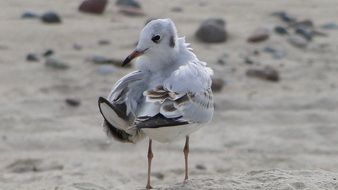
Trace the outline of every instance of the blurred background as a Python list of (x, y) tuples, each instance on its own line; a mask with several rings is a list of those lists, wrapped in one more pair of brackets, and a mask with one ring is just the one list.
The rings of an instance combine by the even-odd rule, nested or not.
[[(74, 189), (86, 190), (123, 189), (141, 189), (145, 186), (147, 160), (146, 156), (147, 140), (135, 145), (119, 143), (107, 137), (101, 126), (102, 118), (98, 111), (97, 100), (99, 96), (107, 96), (116, 80), (135, 69), (133, 67), (120, 68), (121, 61), (134, 49), (140, 31), (148, 20), (156, 18), (172, 18), (180, 36), (185, 36), (199, 59), (206, 62), (214, 71), (213, 87), (216, 107), (213, 122), (191, 135), (190, 176), (200, 186), (188, 185), (192, 189), (219, 188), (254, 189), (279, 188), (282, 183), (291, 189), (311, 188), (328, 189), (338, 188), (336, 180), (338, 165), (338, 6), (337, 0), (274, 0), (251, 1), (247, 0), (151, 0), (143, 1), (121, 0), (57, 0), (0, 0), (0, 188), (5, 190)], [(153, 176), (153, 185), (161, 189), (178, 189), (175, 185), (183, 180), (184, 171), (183, 140), (169, 144), (154, 143)], [(298, 170), (310, 170), (315, 172), (303, 173)], [(311, 179), (307, 176), (319, 175)]]

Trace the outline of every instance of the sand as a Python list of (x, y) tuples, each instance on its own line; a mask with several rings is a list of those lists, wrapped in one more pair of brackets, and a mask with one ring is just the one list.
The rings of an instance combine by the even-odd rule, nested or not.
[[(85, 61), (88, 56), (95, 54), (122, 59), (132, 51), (139, 32), (146, 20), (153, 17), (169, 17), (173, 19), (181, 36), (185, 35), (200, 59), (206, 61), (215, 71), (215, 76), (223, 78), (227, 82), (222, 92), (215, 94), (216, 109), (214, 121), (191, 136), (190, 180), (182, 186), (184, 162), (182, 149), (184, 144), (183, 140), (167, 144), (154, 143), (153, 186), (159, 189), (288, 189), (338, 189), (338, 113), (338, 30), (327, 31), (328, 37), (317, 37), (306, 50), (293, 47), (283, 37), (273, 34), (268, 41), (257, 44), (247, 44), (246, 39), (254, 29), (260, 26), (273, 27), (278, 21), (269, 14), (274, 11), (285, 10), (299, 18), (310, 18), (318, 25), (335, 20), (338, 16), (336, 0), (282, 1), (217, 0), (211, 1), (159, 1), (155, 0), (141, 1), (147, 17), (128, 17), (119, 13), (111, 1), (104, 15), (96, 16), (79, 13), (77, 7), (81, 1), (53, 0), (24, 0), (1, 0), (0, 6), (0, 105), (0, 190), (66, 190), (143, 189), (146, 181), (146, 140), (134, 145), (121, 143), (108, 139), (100, 126), (102, 120), (97, 107), (97, 98), (108, 94), (111, 87), (117, 79), (134, 70), (117, 68), (110, 75), (100, 75), (97, 71), (98, 65)], [(257, 67), (269, 65), (275, 67), (281, 75), (281, 80), (277, 83), (246, 77), (245, 71), (256, 66), (243, 63), (243, 57), (256, 49), (262, 50), (266, 45), (277, 46), (285, 49), (287, 53), (285, 58), (277, 60), (265, 53), (253, 58), (260, 63)], [(194, 33), (203, 20), (215, 16), (226, 19), (229, 38), (227, 42), (219, 44), (204, 44), (195, 39)], [(57, 70), (45, 67), (43, 58), (38, 62), (25, 62), (25, 56), (30, 52), (41, 54), (48, 48), (55, 50), (55, 57), (71, 65), (69, 70)], [(54, 9), (62, 16), (63, 22), (58, 25), (46, 25), (37, 20), (24, 20), (19, 17), (26, 9), (39, 13)], [(64, 100), (70, 97), (78, 98), (83, 103), (78, 107), (69, 107)], [(228, 56), (225, 66), (217, 64), (217, 59), (225, 52)], [(97, 43), (103, 39), (111, 40), (111, 44), (103, 46)], [(184, 12), (171, 12), (171, 7), (181, 6)], [(81, 51), (73, 50), (75, 42), (83, 47)]]

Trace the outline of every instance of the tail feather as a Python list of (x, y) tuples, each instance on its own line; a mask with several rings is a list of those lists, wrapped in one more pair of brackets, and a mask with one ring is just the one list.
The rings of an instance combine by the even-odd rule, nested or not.
[(123, 104), (113, 104), (106, 99), (102, 97), (100, 97), (98, 101), (98, 105), (101, 113), (104, 119), (104, 121), (103, 125), (105, 128), (108, 134), (115, 138), (117, 140), (121, 142), (124, 142), (135, 143), (140, 140), (143, 139), (144, 135), (141, 131), (133, 130), (127, 130), (130, 128), (129, 123), (131, 118), (127, 115), (126, 114), (126, 106)]
[(128, 143), (132, 143), (134, 142), (130, 140), (132, 136), (124, 131), (117, 128), (113, 126), (108, 122), (105, 120), (103, 124), (103, 126), (105, 129), (107, 133), (107, 135), (111, 136), (116, 140), (120, 141), (121, 142)]

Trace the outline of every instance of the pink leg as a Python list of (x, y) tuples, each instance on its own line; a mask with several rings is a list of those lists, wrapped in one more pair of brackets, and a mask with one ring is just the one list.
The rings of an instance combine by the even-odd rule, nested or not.
[(153, 157), (152, 146), (152, 141), (150, 138), (149, 140), (148, 153), (147, 158), (148, 156), (148, 173), (147, 182), (146, 189), (152, 189), (152, 186), (150, 184), (151, 168), (151, 162)]
[(185, 176), (184, 180), (187, 180), (188, 178), (188, 162), (189, 146), (189, 136), (186, 136), (186, 140), (185, 145), (183, 150), (185, 159)]

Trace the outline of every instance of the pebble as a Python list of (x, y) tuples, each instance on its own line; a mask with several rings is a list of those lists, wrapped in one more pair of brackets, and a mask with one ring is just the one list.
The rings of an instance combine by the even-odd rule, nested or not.
[(101, 40), (99, 40), (98, 43), (100, 45), (109, 45), (111, 42), (109, 40), (103, 39)]
[(114, 70), (116, 70), (114, 66), (110, 65), (102, 65), (98, 67), (97, 71), (99, 74), (106, 75), (110, 74), (114, 72), (116, 71)]
[(69, 68), (69, 66), (65, 63), (57, 59), (48, 57), (46, 60), (45, 65), (48, 67), (55, 68), (53, 69), (65, 70)]
[(45, 23), (51, 23), (49, 24), (56, 23), (61, 23), (61, 19), (59, 15), (56, 13), (52, 11), (50, 11), (45, 13), (41, 16), (41, 20)]
[(271, 54), (274, 59), (281, 59), (283, 58), (287, 55), (285, 50), (280, 48), (276, 48), (271, 46), (266, 46), (263, 50), (266, 52)]
[(117, 0), (116, 3), (116, 5), (121, 6), (126, 6), (130, 7), (139, 8), (140, 10), (141, 6), (140, 3), (138, 1), (132, 0)]
[(278, 17), (279, 18), (283, 21), (287, 23), (291, 23), (296, 22), (296, 18), (295, 18), (291, 16), (287, 13), (283, 11), (279, 11), (281, 12), (277, 12), (273, 13), (273, 15)]
[(278, 82), (280, 79), (278, 71), (273, 68), (269, 66), (266, 67), (262, 69), (248, 69), (246, 73), (247, 76), (252, 77), (259, 78), (265, 80), (274, 82)]
[(38, 56), (37, 55), (33, 53), (29, 53), (28, 55), (27, 53), (26, 59), (27, 61), (32, 62), (38, 62), (39, 60)]
[(244, 61), (245, 63), (250, 65), (254, 63), (254, 61), (249, 57), (245, 57)]
[(79, 43), (74, 43), (73, 46), (74, 49), (77, 50), (82, 50), (83, 49), (82, 45), (78, 44)]
[(21, 18), (26, 19), (32, 19), (39, 18), (39, 15), (33, 12), (28, 11), (23, 13), (22, 12)]
[(48, 57), (54, 54), (54, 51), (51, 49), (47, 49), (43, 54), (44, 57)]
[(300, 27), (313, 28), (314, 26), (313, 21), (312, 21), (308, 19), (307, 19), (305, 20), (304, 20), (297, 22), (293, 24), (293, 27), (297, 27), (295, 28)]
[(229, 56), (227, 53), (222, 54), (217, 60), (217, 63), (221, 65), (225, 65), (227, 62), (227, 60)]
[(292, 35), (288, 38), (288, 42), (292, 45), (298, 48), (306, 48), (308, 44), (308, 41), (304, 38), (298, 35)]
[(157, 172), (153, 172), (152, 175), (153, 176), (160, 180), (163, 180), (165, 176), (164, 175), (163, 173)]
[(80, 4), (79, 9), (80, 12), (95, 14), (102, 14), (104, 11), (108, 2), (107, 0), (85, 0)]
[(253, 33), (253, 34), (246, 40), (251, 43), (255, 43), (264, 41), (268, 39), (270, 34), (269, 30), (266, 28), (260, 27), (262, 28), (257, 28)]
[(212, 78), (212, 84), (211, 88), (214, 93), (216, 92), (220, 92), (222, 90), (225, 83), (223, 79), (221, 78)]
[(181, 7), (172, 7), (171, 10), (173, 12), (183, 12), (183, 8)]
[(201, 170), (206, 170), (206, 166), (201, 164), (197, 164), (195, 167), (196, 169)]
[[(122, 65), (123, 60), (112, 58), (108, 58), (103, 56), (97, 55), (93, 55), (89, 57), (88, 56), (87, 61), (91, 62), (95, 64), (111, 64), (115, 66), (121, 67)], [(131, 67), (131, 64), (128, 64), (123, 67)]]
[(66, 98), (65, 100), (66, 104), (73, 107), (77, 107), (80, 106), (81, 102), (79, 99), (73, 98)]
[(225, 26), (225, 22), (223, 19), (219, 18), (209, 18), (201, 23), (200, 27), (198, 29), (195, 34), (198, 39), (204, 42), (210, 43), (214, 43), (225, 42), (227, 38), (227, 34)]
[(274, 31), (278, 34), (284, 35), (289, 33), (288, 32), (286, 28), (281, 26), (276, 26), (274, 29)]
[(326, 23), (322, 25), (321, 24), (321, 28), (327, 30), (338, 30), (338, 24), (331, 22), (327, 23)]
[(146, 14), (141, 10), (143, 9), (137, 8), (136, 8), (128, 6), (119, 6), (119, 12), (125, 15), (130, 16), (143, 16)]
[(311, 41), (313, 37), (313, 31), (309, 28), (303, 27), (299, 27), (295, 29), (295, 33), (301, 36), (307, 40), (307, 41)]

